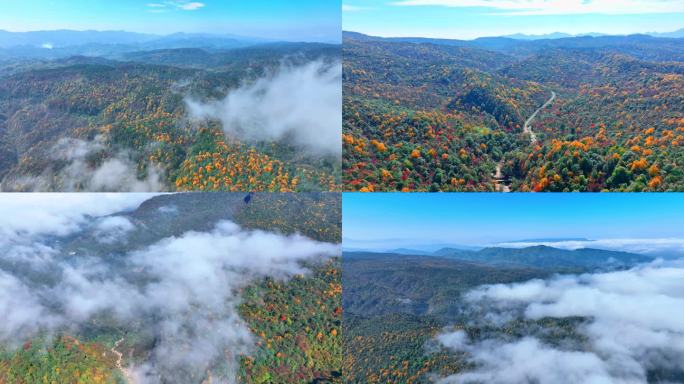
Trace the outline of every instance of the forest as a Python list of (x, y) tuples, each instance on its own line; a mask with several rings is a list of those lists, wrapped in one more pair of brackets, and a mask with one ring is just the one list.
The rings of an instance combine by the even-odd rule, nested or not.
[[(556, 383), (571, 383), (588, 378), (604, 378), (609, 382), (617, 382), (627, 377), (639, 383), (659, 383), (680, 382), (684, 377), (681, 365), (671, 365), (663, 360), (650, 360), (648, 356), (679, 356), (666, 346), (638, 342), (639, 332), (656, 328), (655, 318), (663, 319), (663, 314), (654, 308), (654, 316), (647, 320), (633, 319), (634, 329), (626, 325), (630, 320), (619, 321), (620, 312), (638, 295), (624, 285), (652, 282), (650, 273), (658, 270), (657, 266), (640, 268), (635, 266), (652, 261), (653, 257), (631, 253), (586, 249), (570, 251), (549, 247), (487, 248), (477, 251), (446, 249), (419, 255), (354, 251), (343, 254), (344, 374), (352, 383), (519, 383), (523, 382)], [(595, 367), (583, 354), (595, 353), (609, 363)], [(611, 357), (620, 356), (632, 367), (611, 363)], [(658, 293), (670, 297), (677, 296), (672, 289), (664, 288)], [(682, 270), (663, 265), (668, 274), (678, 274)], [(635, 350), (618, 351), (618, 345), (633, 345)], [(545, 315), (531, 316), (532, 311), (541, 310)], [(601, 297), (600, 305), (594, 307), (596, 297)], [(527, 299), (535, 304), (524, 307)], [(614, 264), (614, 257), (625, 264)], [(616, 334), (607, 330), (620, 329)]]
[[(79, 218), (77, 212), (60, 218), (70, 233), (12, 235), (14, 227), (3, 228), (1, 243), (8, 254), (0, 262), (0, 307), (14, 303), (8, 323), (0, 325), (0, 383), (12, 384), (57, 383), (209, 383), (213, 382), (268, 383), (342, 383), (342, 340), (341, 265), (338, 244), (341, 240), (340, 194), (201, 193), (148, 196), (142, 202), (104, 216), (87, 213)], [(90, 206), (89, 196), (77, 201), (82, 206)], [(22, 239), (32, 243), (22, 245)]]
[(460, 40), (409, 38), (381, 38), (345, 31), (343, 47), (343, 181), (346, 191), (684, 191), (684, 56), (684, 39), (652, 37), (646, 35), (585, 37), (524, 41), (501, 37)]
[[(0, 49), (0, 188), (7, 191), (177, 191), (195, 190), (216, 191), (328, 191), (340, 189), (340, 154), (312, 148), (301, 139), (307, 130), (314, 129), (339, 133), (339, 127), (328, 120), (311, 118), (297, 109), (284, 116), (270, 110), (280, 100), (277, 85), (284, 86), (290, 77), (309, 74), (314, 87), (340, 83), (334, 76), (340, 60), (340, 46), (336, 44), (259, 42), (196, 38), (171, 38), (128, 46), (121, 43), (79, 45), (77, 41), (62, 49), (29, 51), (23, 46)], [(302, 103), (294, 93), (289, 102)]]

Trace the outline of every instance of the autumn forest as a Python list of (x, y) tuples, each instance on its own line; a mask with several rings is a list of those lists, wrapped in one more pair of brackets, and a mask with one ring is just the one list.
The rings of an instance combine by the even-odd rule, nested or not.
[(682, 191), (684, 187), (684, 39), (651, 37), (647, 35), (583, 37), (526, 41), (500, 37), (459, 40), (408, 38), (378, 38), (352, 32), (344, 32), (343, 183), (349, 191)]

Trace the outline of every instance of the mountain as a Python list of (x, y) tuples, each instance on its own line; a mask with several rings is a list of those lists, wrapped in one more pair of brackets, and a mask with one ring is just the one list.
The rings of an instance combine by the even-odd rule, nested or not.
[[(545, 345), (562, 347), (564, 352), (593, 352), (588, 345), (596, 336), (582, 332), (593, 320), (592, 315), (567, 315), (561, 308), (571, 307), (570, 313), (585, 313), (587, 306), (602, 312), (605, 303), (623, 302), (631, 309), (638, 297), (625, 301), (624, 283), (618, 280), (633, 273), (641, 276), (641, 268), (625, 271), (631, 264), (651, 260), (640, 255), (591, 249), (567, 251), (544, 247), (533, 247), (525, 249), (488, 248), (478, 252), (444, 250), (445, 256), (416, 256), (382, 253), (344, 253), (342, 261), (344, 349), (354, 351), (354, 359), (349, 359), (346, 373), (349, 382), (371, 382), (382, 375), (384, 381), (400, 384), (431, 383), (437, 378), (472, 371), (478, 368), (478, 361), (468, 356), (479, 352), (469, 346), (481, 339), (514, 342), (533, 337)], [(669, 364), (648, 371), (649, 382), (680, 382), (684, 377), (681, 367), (673, 368)], [(452, 350), (441, 346), (449, 341), (438, 336), (455, 331), (467, 333), (467, 339), (460, 342), (467, 347)], [(591, 291), (607, 291), (604, 297), (611, 296), (617, 287), (614, 299), (595, 301)], [(530, 314), (542, 306), (556, 312), (542, 317)], [(493, 302), (477, 294), (483, 292), (503, 298)], [(536, 305), (526, 305), (527, 297), (535, 297)], [(497, 351), (487, 350), (496, 356), (497, 369), (501, 358)], [(662, 319), (672, 318), (665, 309)], [(625, 337), (625, 332), (619, 332), (616, 337)], [(612, 276), (608, 278), (591, 278), (595, 276)], [(658, 291), (658, 295), (675, 294)], [(622, 320), (615, 320), (617, 329)], [(613, 275), (603, 272), (620, 271)], [(487, 285), (497, 285), (489, 290)], [(611, 258), (620, 259), (617, 264)]]
[[(674, 50), (679, 55), (683, 43), (675, 39), (661, 39), (648, 34), (638, 34), (619, 36), (596, 34), (585, 34), (574, 36), (570, 35), (566, 36), (558, 35), (553, 38), (520, 39), (519, 35), (495, 37), (482, 37), (471, 40), (466, 40), (439, 38), (405, 37), (393, 37), (387, 38), (370, 36), (354, 32), (345, 32), (342, 36), (349, 41), (372, 42), (389, 42), (423, 44), (431, 44), (443, 46), (478, 48), (516, 56), (523, 57), (542, 52), (551, 49), (607, 49), (614, 50), (618, 48), (634, 54), (642, 55), (647, 52), (654, 57), (663, 57), (659, 60), (667, 60), (666, 55), (658, 55), (658, 51), (667, 50)], [(680, 56), (676, 56), (676, 60), (682, 60)]]
[(536, 40), (555, 39), (576, 37), (587, 36), (598, 37), (603, 36), (607, 36), (609, 35), (598, 33), (584, 33), (575, 35), (564, 33), (558, 32), (554, 32), (554, 33), (534, 35), (531, 35), (519, 33), (515, 34), (502, 36), (502, 37), (514, 39), (519, 40)]
[(679, 149), (684, 141), (682, 123), (684, 114), (684, 39), (660, 38), (646, 35), (582, 37), (534, 40), (519, 40), (503, 37), (481, 38), (469, 41), (425, 38), (383, 38), (345, 32), (343, 48), (345, 63), (343, 70), (344, 105), (343, 182), (350, 190), (373, 191), (679, 191), (684, 190), (684, 153)]
[(650, 33), (648, 34), (656, 37), (673, 38), (684, 38), (684, 28), (671, 32), (663, 33)]
[(147, 44), (151, 47), (157, 47), (172, 48), (176, 46), (188, 47), (193, 46), (212, 46), (233, 45), (237, 43), (248, 45), (262, 43), (273, 42), (273, 40), (226, 34), (192, 33), (175, 33), (167, 35), (159, 35), (120, 31), (103, 31), (89, 30), (83, 31), (65, 30), (19, 32), (11, 32), (0, 29), (0, 48), (9, 48), (23, 46), (32, 46), (39, 47), (50, 46), (46, 49), (80, 46), (91, 44), (110, 45), (126, 45)]
[(141, 51), (181, 49), (190, 49), (194, 48), (210, 50), (225, 50), (277, 42), (272, 40), (232, 35), (211, 34), (203, 33), (176, 33), (164, 36), (160, 35), (145, 34), (122, 31), (78, 31), (68, 30), (21, 32), (10, 32), (0, 30), (0, 58), (39, 58), (48, 59), (63, 58), (75, 55), (97, 56), (115, 58), (127, 53)]
[(89, 44), (106, 44), (110, 45), (123, 44), (137, 44), (152, 41), (160, 38), (160, 36), (150, 34), (146, 34), (122, 31), (102, 31), (88, 30), (84, 31), (66, 30), (42, 31), (20, 32), (11, 32), (0, 29), (0, 48), (8, 48), (20, 46), (28, 46), (41, 47), (46, 44), (52, 48), (56, 48)]
[(345, 253), (342, 258), (342, 299), (344, 311), (343, 321), (344, 335), (343, 343), (345, 350), (354, 351), (354, 359), (349, 359), (345, 373), (347, 381), (356, 383), (373, 382), (380, 374), (385, 378), (380, 381), (402, 384), (433, 382), (435, 373), (447, 374), (463, 371), (464, 363), (461, 356), (455, 356), (434, 343), (434, 337), (455, 321), (461, 320), (462, 294), (482, 284), (522, 282), (531, 279), (548, 277), (550, 272), (537, 269), (514, 266), (490, 265), (446, 258), (389, 254)]
[(553, 271), (566, 270), (586, 270), (622, 268), (652, 261), (655, 257), (626, 252), (586, 248), (571, 250), (561, 249), (543, 245), (529, 247), (521, 248), (490, 247), (477, 250), (470, 250), (446, 247), (433, 252), (405, 249), (383, 252), (353, 251), (345, 251), (345, 255), (351, 259), (362, 259), (383, 258), (395, 256), (399, 257), (410, 256), (427, 256), (439, 258), (444, 258), (482, 264), (527, 267)]
[[(149, 190), (171, 190), (194, 189), (212, 177), (212, 188), (315, 190), (330, 190), (330, 179), (339, 160), (330, 155), (305, 151), (291, 140), (291, 135), (261, 140), (243, 135), (228, 138), (219, 117), (188, 119), (191, 112), (186, 100), (194, 99), (199, 107), (223, 100), (229, 92), (264, 79), (264, 84), (274, 76), (294, 70), (303, 71), (306, 65), (316, 65), (326, 70), (334, 70), (333, 63), (340, 61), (340, 46), (318, 43), (289, 43), (271, 42), (231, 48), (234, 40), (222, 40), (226, 47), (156, 49), (148, 50), (154, 42), (131, 45), (90, 45), (49, 49), (27, 47), (23, 57), (10, 56), (3, 58), (2, 52), (15, 49), (0, 49), (0, 190), (89, 190), (89, 183), (76, 180), (90, 175), (104, 164), (114, 162), (123, 164), (128, 180), (157, 180), (142, 189)], [(66, 147), (83, 144), (87, 156), (75, 156)], [(208, 168), (214, 176), (204, 172), (210, 157), (224, 159)], [(117, 190), (130, 187), (130, 181), (116, 186), (111, 185), (98, 189)], [(185, 34), (161, 43), (175, 45), (186, 38)], [(226, 179), (223, 174), (236, 169), (243, 171)], [(81, 169), (67, 176), (70, 164)], [(193, 176), (201, 167), (203, 176)], [(315, 73), (306, 78), (316, 82)], [(249, 92), (247, 98), (259, 98)], [(251, 185), (237, 187), (244, 182)]]
[(565, 250), (542, 245), (523, 248), (508, 248), (492, 247), (473, 252), (446, 249), (435, 252), (435, 255), (463, 260), (492, 264), (504, 264), (519, 265), (540, 268), (585, 268), (589, 269), (626, 267), (641, 263), (652, 261), (652, 257), (632, 253), (585, 248), (574, 250)]
[(554, 33), (538, 35), (531, 35), (519, 33), (515, 34), (500, 36), (502, 37), (514, 39), (519, 40), (531, 40), (552, 39), (572, 37), (572, 35), (564, 33), (556, 32)]
[[(0, 235), (7, 257), (0, 258), (0, 281), (21, 286), (22, 297), (31, 298), (30, 303), (16, 303), (11, 310), (21, 313), (28, 308), (45, 308), (38, 314), (16, 318), (16, 323), (0, 325), (0, 383), (74, 382), (74, 376), (83, 382), (123, 383), (137, 367), (154, 372), (155, 382), (172, 383), (236, 382), (245, 383), (271, 382), (282, 383), (338, 383), (341, 375), (341, 268), (339, 256), (325, 251), (310, 258), (296, 258), (299, 242), (329, 246), (341, 240), (341, 194), (261, 194), (231, 193), (188, 193), (180, 194), (149, 195), (139, 206), (105, 215), (95, 213), (107, 208), (108, 200), (104, 198), (97, 209), (72, 212), (59, 207), (48, 212), (63, 228), (42, 235), (27, 232)], [(197, 352), (183, 359), (172, 351), (189, 347)], [(282, 250), (277, 239), (293, 249)], [(37, 263), (38, 254), (51, 255)], [(7, 329), (20, 331), (8, 334)]]
[(577, 241), (591, 241), (590, 239), (584, 238), (565, 238), (560, 237), (556, 238), (542, 238), (524, 239), (509, 241), (501, 242), (504, 243), (517, 243), (538, 242), (554, 242)]

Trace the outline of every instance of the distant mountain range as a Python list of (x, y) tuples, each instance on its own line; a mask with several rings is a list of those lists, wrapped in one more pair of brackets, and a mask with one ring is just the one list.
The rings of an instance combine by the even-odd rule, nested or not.
[(19, 32), (11, 32), (0, 29), (0, 48), (9, 48), (21, 46), (33, 46), (48, 49), (60, 48), (90, 44), (105, 44), (109, 45), (132, 44), (147, 44), (160, 46), (165, 46), (182, 43), (203, 44), (215, 44), (220, 41), (223, 45), (228, 42), (248, 44), (267, 42), (271, 40), (228, 34), (182, 33), (176, 33), (168, 35), (161, 35), (147, 34), (123, 31), (102, 31), (88, 30), (84, 31), (66, 30)]
[(78, 55), (106, 57), (114, 58), (126, 53), (142, 51), (162, 50), (186, 48), (198, 48), (210, 50), (222, 50), (246, 47), (277, 42), (278, 41), (227, 34), (186, 33), (177, 33), (163, 36), (122, 31), (96, 31), (92, 30), (82, 31), (65, 30), (22, 32), (12, 32), (0, 30), (0, 58), (27, 58), (54, 59)]
[(557, 32), (547, 34), (533, 35), (523, 34), (519, 33), (515, 34), (500, 36), (502, 37), (520, 40), (531, 40), (554, 39), (580, 37), (589, 36), (593, 37), (608, 36), (607, 34), (595, 33), (589, 33), (574, 35), (565, 33)]
[[(553, 32), (555, 33), (532, 35), (524, 34), (520, 33), (502, 36), (501, 37), (509, 38), (519, 40), (534, 40), (555, 39), (579, 37), (599, 37), (610, 36), (612, 35), (601, 33), (586, 33), (573, 35), (573, 34), (558, 32)], [(652, 32), (642, 34), (655, 37), (670, 38), (684, 38), (684, 28), (672, 32), (662, 33)]]
[[(642, 34), (623, 36), (583, 36), (559, 38), (549, 38), (519, 39), (508, 37), (485, 37), (468, 40), (415, 37), (391, 37), (387, 38), (367, 35), (356, 32), (343, 32), (343, 38), (346, 43), (374, 44), (397, 43), (428, 44), (445, 47), (466, 48), (502, 53), (518, 59), (561, 49), (568, 50), (603, 50), (633, 56), (642, 60), (655, 61), (683, 61), (684, 57), (681, 53), (684, 42), (684, 38), (665, 38)], [(474, 50), (466, 53), (476, 53)]]
[(489, 41), (499, 39), (505, 39), (526, 41), (549, 40), (580, 38), (622, 37), (639, 36), (647, 36), (661, 38), (684, 38), (684, 28), (672, 32), (662, 33), (653, 32), (624, 35), (613, 35), (601, 33), (594, 33), (572, 34), (557, 32), (546, 34), (532, 35), (524, 34), (520, 33), (500, 36), (491, 36), (481, 37), (470, 40), (460, 39), (438, 38), (408, 37), (388, 37), (384, 38), (366, 35), (358, 32), (344, 31), (342, 36), (359, 40), (370, 41), (380, 39), (388, 41), (415, 42), (431, 42), (436, 44), (449, 45), (460, 45), (468, 42)]
[(443, 248), (434, 252), (419, 251), (413, 254), (409, 253), (404, 249), (399, 252), (350, 252), (345, 249), (345, 257), (360, 258), (386, 257), (387, 255), (394, 254), (398, 257), (407, 256), (422, 256), (435, 257), (487, 264), (508, 265), (514, 265), (544, 269), (585, 269), (629, 267), (641, 263), (652, 261), (653, 257), (633, 253), (586, 248), (574, 250), (568, 250), (541, 245), (523, 248), (489, 247), (474, 251), (454, 248)]

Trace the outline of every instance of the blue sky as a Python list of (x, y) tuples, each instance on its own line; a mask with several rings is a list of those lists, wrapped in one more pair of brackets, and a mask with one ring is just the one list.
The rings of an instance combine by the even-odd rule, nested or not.
[(516, 33), (537, 34), (560, 32), (575, 34), (594, 32), (613, 34), (625, 34), (642, 32), (670, 32), (684, 27), (684, 0), (343, 0), (343, 29), (379, 36), (414, 36), (468, 39), (485, 36), (498, 36)]
[(661, 194), (581, 193), (541, 194), (454, 193), (442, 194), (416, 193), (375, 193), (371, 194), (345, 193), (343, 197), (343, 235), (345, 248), (382, 248), (389, 249), (419, 244), (442, 243), (476, 245), (519, 240), (555, 238), (619, 239), (652, 238), (684, 238), (684, 194)]
[(70, 29), (121, 30), (160, 34), (180, 32), (228, 33), (250, 36), (289, 40), (324, 41), (339, 40), (341, 21), (341, 4), (339, 0), (155, 0), (0, 0), (0, 29), (15, 31)]

